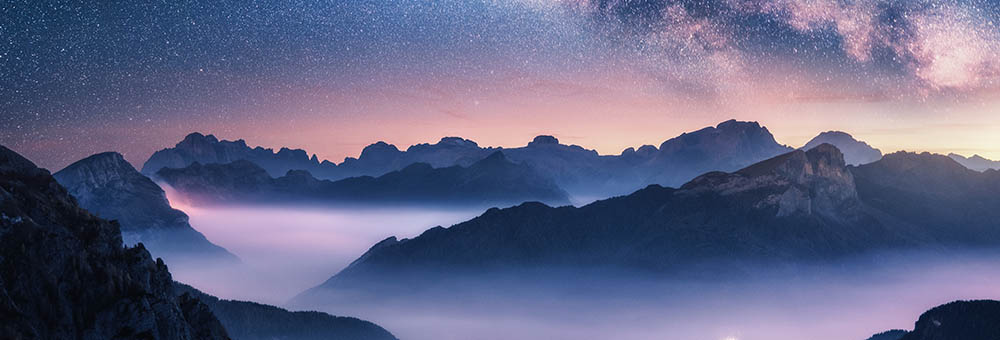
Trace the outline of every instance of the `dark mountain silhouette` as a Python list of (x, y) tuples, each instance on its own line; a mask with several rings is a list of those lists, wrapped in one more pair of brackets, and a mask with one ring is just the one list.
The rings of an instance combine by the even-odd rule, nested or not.
[(118, 224), (94, 216), (81, 208), (69, 194), (49, 173), (7, 148), (0, 146), (0, 289), (0, 338), (9, 339), (228, 339), (226, 331), (205, 304), (190, 295), (176, 296), (167, 267), (161, 260), (154, 261), (141, 244), (131, 248), (123, 246)]
[(182, 169), (163, 168), (156, 175), (172, 187), (201, 203), (236, 202), (289, 202), (318, 201), (352, 203), (396, 203), (425, 204), (482, 205), (513, 204), (529, 200), (536, 200), (559, 204), (568, 204), (567, 195), (546, 177), (539, 174), (531, 166), (509, 162), (502, 152), (497, 152), (466, 167), (456, 166), (437, 168), (425, 163), (415, 163), (399, 171), (394, 171), (378, 177), (355, 177), (337, 181), (319, 180), (304, 171), (290, 171), (284, 176), (272, 179), (263, 169), (248, 161), (239, 161), (231, 163), (202, 165), (197, 163)]
[(379, 176), (402, 169), (414, 163), (425, 163), (435, 168), (458, 166), (467, 167), (501, 149), (512, 162), (530, 165), (572, 194), (584, 196), (605, 196), (628, 193), (650, 184), (677, 186), (704, 172), (711, 171), (732, 171), (791, 150), (777, 143), (767, 129), (754, 122), (741, 122), (730, 120), (715, 126), (684, 134), (666, 141), (659, 148), (649, 145), (627, 149), (620, 155), (600, 155), (595, 151), (578, 146), (561, 144), (554, 136), (538, 136), (524, 147), (512, 148), (484, 148), (472, 141), (457, 137), (446, 137), (434, 144), (416, 144), (402, 151), (393, 145), (381, 141), (365, 147), (358, 158), (347, 158), (340, 164), (308, 158), (305, 151), (283, 149), (277, 153), (260, 147), (251, 149), (244, 141), (219, 141), (214, 136), (195, 133), (188, 136), (174, 147), (156, 152), (143, 167), (143, 174), (152, 175), (162, 168), (183, 168), (196, 162), (202, 164), (223, 164), (244, 160), (257, 164), (273, 177), (283, 176), (290, 170), (306, 170), (318, 179), (338, 180), (351, 177), (368, 176)]
[(934, 238), (948, 243), (994, 245), (1000, 235), (1000, 229), (996, 228), (1000, 215), (1000, 172), (993, 170), (978, 172), (968, 169), (946, 156), (927, 153), (896, 152), (885, 156), (881, 161), (852, 168), (858, 185), (859, 196), (867, 205), (908, 224), (921, 226), (921, 230)]
[(325, 161), (320, 163), (315, 155), (310, 158), (304, 150), (283, 148), (276, 152), (272, 149), (267, 149), (260, 147), (250, 148), (244, 140), (228, 141), (224, 140), (220, 141), (213, 135), (205, 135), (198, 133), (191, 133), (172, 148), (165, 149), (155, 152), (145, 163), (142, 168), (142, 173), (151, 176), (163, 167), (182, 168), (196, 162), (204, 164), (223, 163), (228, 163), (239, 160), (245, 160), (253, 162), (275, 177), (280, 176), (291, 170), (306, 170), (318, 175), (325, 176), (329, 174), (336, 176), (336, 164)]
[(712, 172), (698, 177), (677, 189), (653, 185), (627, 196), (603, 200), (580, 208), (568, 207), (552, 208), (539, 203), (527, 203), (507, 209), (491, 209), (477, 218), (447, 228), (435, 227), (412, 239), (389, 238), (377, 244), (356, 261), (322, 285), (302, 295), (303, 299), (329, 288), (362, 286), (375, 282), (383, 285), (458, 273), (478, 273), (525, 268), (622, 268), (654, 273), (675, 273), (700, 268), (724, 268), (723, 273), (747, 263), (796, 263), (832, 260), (884, 250), (998, 244), (1000, 236), (996, 229), (1000, 200), (984, 196), (1000, 183), (995, 174), (972, 172), (944, 156), (897, 153), (862, 167), (847, 167), (840, 151), (827, 143), (806, 151), (798, 150), (763, 161), (732, 173)]
[(986, 300), (975, 300), (973, 301), (956, 301), (933, 308), (921, 315), (915, 325), (915, 329), (899, 339), (904, 340), (949, 340), (953, 339), (972, 340), (987, 340), (1000, 338), (1000, 301)]
[(866, 340), (898, 340), (906, 335), (907, 331), (903, 330), (891, 330), (876, 334)]
[(821, 144), (830, 144), (835, 146), (844, 153), (846, 163), (850, 165), (857, 165), (871, 163), (877, 161), (882, 158), (882, 152), (878, 149), (872, 147), (863, 141), (859, 141), (849, 134), (841, 131), (828, 131), (819, 134), (803, 146), (802, 149), (808, 150)]
[(988, 300), (973, 300), (971, 301), (956, 301), (932, 308), (921, 315), (915, 324), (914, 331), (893, 330), (878, 334), (868, 340), (987, 340), (1000, 339), (1000, 301)]
[(985, 171), (991, 169), (996, 170), (1000, 170), (1000, 161), (998, 161), (987, 159), (979, 155), (974, 155), (968, 158), (951, 152), (948, 156), (964, 166), (975, 171)]
[(391, 333), (374, 323), (354, 318), (332, 316), (326, 313), (311, 311), (299, 311), (293, 312), (277, 307), (246, 301), (223, 300), (200, 291), (190, 286), (175, 282), (175, 290), (178, 295), (188, 294), (205, 303), (229, 331), (234, 340), (264, 340), (279, 339), (302, 340), (340, 339), (345, 340), (396, 340)]
[(171, 208), (162, 189), (151, 180), (137, 171), (119, 153), (110, 152), (97, 154), (76, 162), (53, 175), (76, 199), (80, 206), (102, 218), (120, 222), (122, 235), (126, 244), (131, 245), (142, 242), (153, 255), (167, 259), (193, 259), (201, 261), (222, 261), (239, 262), (236, 257), (224, 249), (208, 241), (204, 236), (189, 225), (187, 215), (178, 210)]

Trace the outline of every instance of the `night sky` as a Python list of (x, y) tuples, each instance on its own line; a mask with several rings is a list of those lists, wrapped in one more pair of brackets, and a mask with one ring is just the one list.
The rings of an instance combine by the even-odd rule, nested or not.
[(1000, 1), (742, 0), (690, 1), (560, 0), (146, 1), (0, 1), (0, 143), (54, 170), (95, 152), (117, 150), (138, 166), (155, 150), (173, 145), (189, 132), (200, 131), (231, 139), (244, 138), (252, 145), (300, 147), (333, 161), (358, 154), (363, 146), (381, 139), (403, 147), (453, 134), (475, 140), (482, 145), (521, 146), (538, 134), (554, 134), (563, 141), (614, 154), (631, 145), (658, 144), (669, 137), (731, 118), (760, 121), (782, 142), (797, 147), (821, 131), (842, 129), (886, 151), (908, 150), (1000, 156)]

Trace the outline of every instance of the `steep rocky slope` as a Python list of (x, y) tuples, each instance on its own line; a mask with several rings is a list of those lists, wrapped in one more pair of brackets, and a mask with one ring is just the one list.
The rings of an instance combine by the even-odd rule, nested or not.
[(128, 248), (123, 246), (118, 224), (101, 219), (80, 208), (72, 197), (48, 173), (7, 148), (0, 146), (0, 320), (0, 339), (228, 339), (226, 331), (204, 304), (188, 295), (176, 298), (170, 274), (162, 261), (154, 261), (143, 246)]
[(204, 261), (219, 261), (238, 262), (237, 258), (224, 249), (208, 241), (204, 236), (189, 225), (187, 215), (171, 207), (162, 189), (151, 180), (137, 171), (118, 153), (109, 152), (94, 155), (74, 163), (53, 175), (77, 200), (80, 206), (100, 217), (120, 222), (124, 243), (131, 245), (141, 242), (156, 256), (168, 259), (190, 259)]

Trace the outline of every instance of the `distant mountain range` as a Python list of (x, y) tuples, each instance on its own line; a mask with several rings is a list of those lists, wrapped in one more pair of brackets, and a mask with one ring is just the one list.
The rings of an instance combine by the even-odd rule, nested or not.
[[(153, 260), (143, 244), (130, 247), (124, 245), (118, 222), (105, 220), (90, 213), (77, 205), (77, 200), (46, 171), (6, 147), (0, 146), (0, 318), (0, 339), (149, 339), (154, 340), (227, 339), (395, 339), (390, 333), (370, 322), (313, 312), (294, 312), (256, 303), (219, 300), (186, 286), (176, 286), (162, 259)], [(61, 175), (79, 185), (77, 194), (93, 202), (109, 198), (106, 192), (118, 192), (122, 197), (107, 202), (141, 211), (124, 215), (134, 221), (143, 221), (138, 215), (143, 211), (155, 212), (150, 218), (155, 222), (163, 210), (162, 191), (151, 190), (148, 180), (137, 179), (119, 154), (97, 154), (67, 168)], [(191, 228), (185, 225), (172, 225), (168, 228)]]
[(968, 158), (951, 152), (948, 156), (964, 166), (970, 169), (978, 171), (985, 171), (991, 169), (996, 170), (1000, 170), (1000, 161), (990, 160), (978, 155), (974, 155)]
[(820, 134), (805, 144), (801, 149), (808, 150), (825, 143), (830, 144), (836, 147), (844, 154), (845, 162), (849, 165), (858, 165), (870, 163), (877, 161), (883, 157), (882, 152), (878, 149), (872, 147), (863, 141), (859, 141), (849, 134), (841, 131), (827, 131)]
[(306, 151), (281, 148), (278, 152), (260, 147), (250, 148), (243, 140), (221, 141), (211, 135), (192, 133), (174, 147), (158, 151), (144, 164), (142, 172), (150, 177), (163, 168), (184, 168), (194, 163), (207, 164), (225, 164), (240, 160), (250, 161), (263, 169), (272, 177), (284, 176), (289, 170), (305, 170), (316, 178), (334, 180), (360, 176), (379, 176), (402, 169), (415, 163), (425, 163), (435, 168), (458, 166), (467, 167), (499, 150), (514, 163), (529, 165), (571, 194), (579, 196), (607, 196), (628, 193), (649, 184), (679, 185), (697, 175), (711, 170), (732, 171), (753, 163), (792, 150), (778, 144), (768, 130), (755, 122), (741, 122), (730, 120), (715, 126), (684, 134), (666, 141), (658, 147), (647, 145), (636, 149), (630, 148), (615, 156), (603, 156), (594, 151), (574, 145), (563, 145), (553, 136), (539, 136), (525, 146), (517, 148), (484, 148), (472, 141), (456, 137), (447, 137), (434, 144), (417, 144), (402, 152), (395, 145), (379, 142), (365, 147), (357, 159), (348, 158), (338, 165), (327, 161), (319, 162), (315, 156), (308, 157)]
[(170, 260), (191, 259), (201, 261), (223, 261), (237, 263), (239, 259), (224, 249), (208, 241), (204, 236), (189, 225), (187, 215), (171, 207), (162, 189), (151, 180), (137, 171), (118, 153), (108, 152), (93, 155), (70, 165), (52, 175), (76, 198), (80, 206), (102, 218), (120, 222), (122, 236), (127, 246), (142, 242), (153, 255)]
[(387, 173), (378, 177), (354, 177), (336, 181), (318, 180), (306, 171), (292, 170), (282, 177), (273, 178), (263, 169), (251, 162), (243, 160), (225, 164), (194, 164), (182, 169), (164, 168), (155, 173), (157, 177), (189, 198), (204, 204), (219, 203), (274, 203), (333, 202), (362, 204), (367, 203), (388, 203), (488, 206), (515, 204), (526, 201), (541, 201), (557, 205), (569, 204), (568, 195), (549, 178), (541, 175), (530, 166), (510, 162), (500, 150), (466, 167), (458, 166), (435, 168), (425, 163), (414, 163), (400, 170)]
[(922, 314), (915, 324), (915, 328), (911, 331), (895, 330), (882, 333), (872, 336), (869, 340), (985, 340), (1000, 339), (1000, 301), (988, 300), (974, 300), (972, 301), (956, 301), (933, 308)]
[(741, 264), (825, 261), (883, 250), (1000, 244), (1000, 229), (995, 228), (1000, 215), (1000, 172), (991, 170), (984, 173), (969, 170), (943, 155), (900, 153), (889, 154), (877, 162), (848, 168), (840, 151), (830, 144), (822, 144), (807, 151), (795, 150), (733, 172), (709, 172), (676, 189), (653, 185), (626, 196), (599, 201), (581, 208), (567, 207), (553, 208), (536, 202), (505, 209), (492, 209), (472, 220), (447, 228), (435, 227), (412, 239), (389, 238), (375, 245), (352, 264), (320, 286), (299, 297), (307, 299), (326, 290), (348, 287), (360, 289), (369, 284), (404, 286), (412, 278), (431, 278), (458, 273), (480, 273), (525, 268), (623, 268), (653, 273), (671, 273), (694, 268), (740, 268)]

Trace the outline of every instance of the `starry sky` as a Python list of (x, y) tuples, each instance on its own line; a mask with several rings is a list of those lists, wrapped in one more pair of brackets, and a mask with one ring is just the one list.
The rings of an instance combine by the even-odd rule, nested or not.
[(403, 147), (452, 135), (473, 139), (482, 145), (522, 146), (537, 134), (553, 134), (562, 140), (614, 155), (626, 147), (659, 143), (672, 136), (732, 118), (761, 122), (783, 143), (798, 147), (823, 130), (844, 130), (886, 151), (904, 150), (1000, 156), (1000, 0), (356, 0), (78, 1), (0, 0), (0, 142), (53, 171), (95, 152), (118, 151), (138, 166), (154, 151), (174, 144), (189, 132), (198, 131), (229, 139), (245, 138), (251, 145), (298, 147), (335, 161), (358, 154), (363, 146), (381, 139)]

